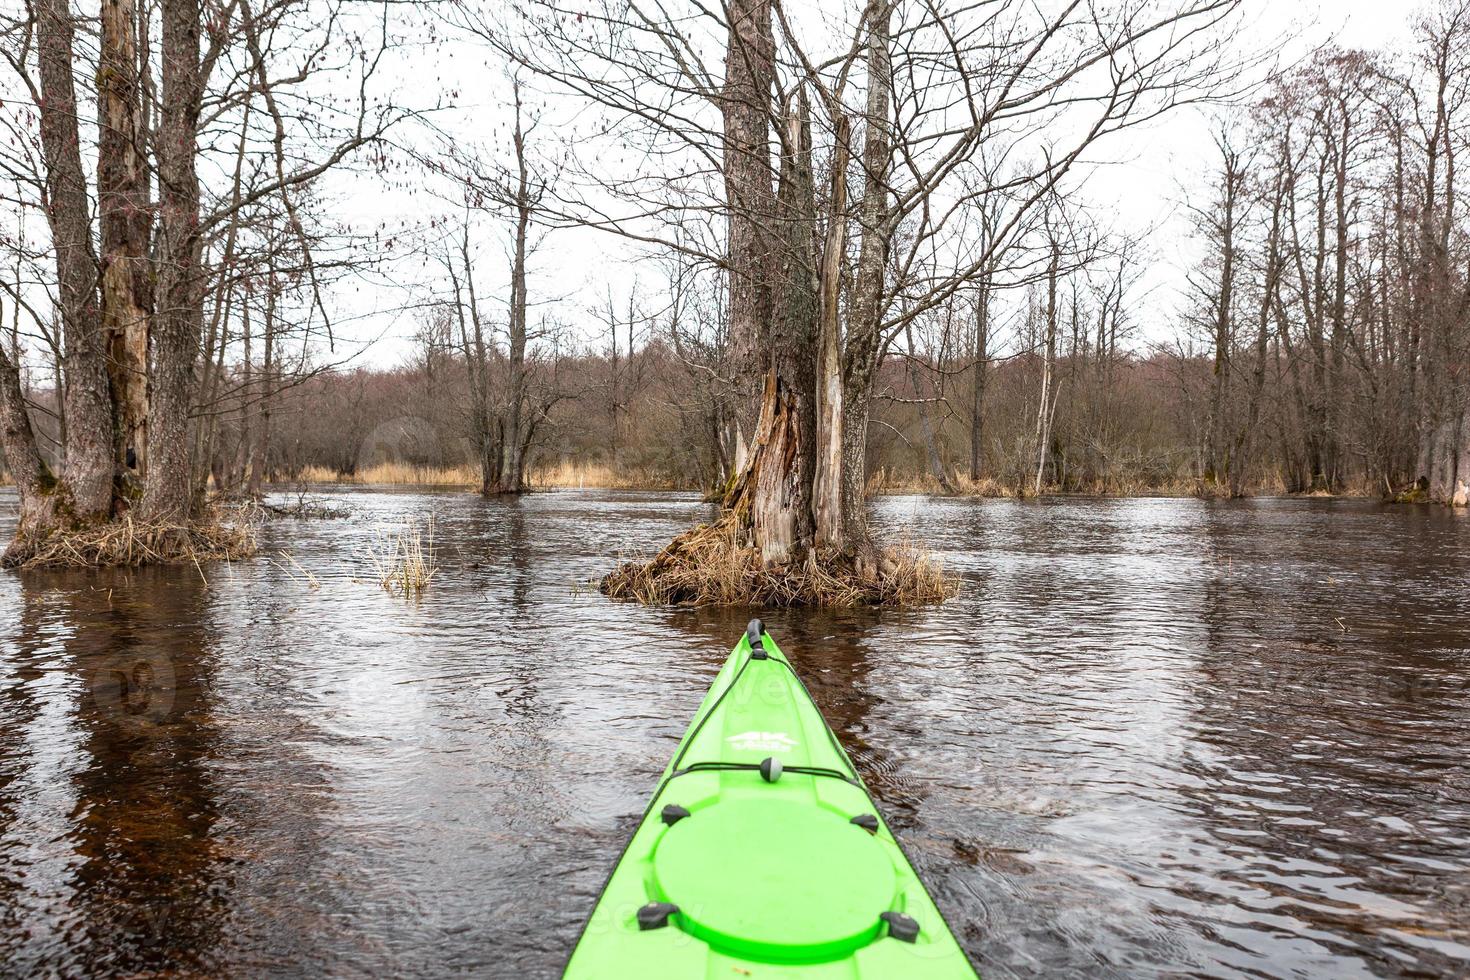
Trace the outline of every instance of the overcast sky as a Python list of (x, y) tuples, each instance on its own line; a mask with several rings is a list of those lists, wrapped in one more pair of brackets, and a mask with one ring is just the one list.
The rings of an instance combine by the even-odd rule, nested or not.
[[(1213, 161), (1210, 110), (1183, 110), (1123, 143), (1109, 144), (1106, 158), (1117, 161), (1101, 170), (1089, 184), (1088, 194), (1106, 206), (1119, 233), (1148, 233), (1148, 276), (1135, 299), (1134, 317), (1145, 341), (1161, 341), (1173, 335), (1183, 299), (1185, 269), (1198, 253), (1181, 206), (1187, 197), (1204, 193)], [(1401, 48), (1409, 39), (1411, 18), (1420, 5), (1389, 0), (1248, 0), (1245, 42), (1260, 50), (1278, 51), (1287, 64), (1334, 36), (1342, 46), (1381, 49)], [(558, 305), (562, 319), (585, 320), (585, 309), (608, 292), (624, 293), (636, 272), (625, 249), (612, 237), (587, 231), (559, 231), (536, 258), (533, 286), (562, 297)], [(387, 301), (367, 282), (338, 294), (344, 313), (353, 319), (343, 324), (345, 334), (360, 343), (372, 342), (361, 356), (368, 363), (386, 365), (402, 361), (411, 349), (417, 314), (378, 312), (398, 307), (403, 299)], [(350, 196), (343, 202), (353, 222), (418, 222), (426, 208), (445, 210), (443, 203), (401, 195)], [(488, 220), (477, 249), (485, 271), (476, 270), (486, 290), (499, 289), (504, 280), (504, 245)], [(465, 84), (470, 90), (491, 93), (504, 89), (494, 68), (484, 68), (478, 51), (464, 50), (456, 58), (461, 67), (475, 66)], [(394, 272), (394, 279), (422, 293), (437, 276), (432, 268), (416, 263)], [(458, 123), (481, 136), (488, 129), (473, 111)]]

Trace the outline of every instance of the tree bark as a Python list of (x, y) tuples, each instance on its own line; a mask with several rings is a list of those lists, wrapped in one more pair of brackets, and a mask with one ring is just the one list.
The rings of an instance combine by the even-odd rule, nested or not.
[(1230, 391), (1232, 316), (1235, 302), (1237, 238), (1240, 195), (1244, 180), (1239, 154), (1222, 139), (1223, 165), (1223, 185), (1221, 189), (1220, 214), (1216, 231), (1221, 264), (1218, 290), (1214, 300), (1213, 375), (1205, 457), (1205, 479), (1211, 484), (1219, 486), (1229, 483), (1232, 464), (1227, 436), (1227, 402)]
[(115, 410), (114, 461), (118, 475), (125, 483), (146, 477), (148, 395), (149, 271), (147, 258), (150, 221), (147, 176), (140, 125), (141, 97), (136, 40), (139, 24), (134, 0), (103, 0), (101, 7), (101, 40), (98, 82), (100, 112), (97, 183), (101, 239), (101, 312), (112, 401)]
[(909, 355), (908, 370), (910, 387), (916, 400), (928, 468), (943, 494), (954, 494), (954, 488), (939, 451), (936, 430), (932, 417), (931, 402), (921, 383), (917, 363), (918, 352), (913, 340), (912, 326), (909, 322), (905, 327), (905, 337)]
[[(455, 294), (456, 311), (466, 363), (471, 399), (470, 422), (477, 452), (482, 497), (494, 494), (498, 478), (497, 453), (489, 395), (489, 367), (488, 348), (479, 311), (469, 250), (469, 227), (467, 221), (459, 250), (465, 276), (464, 295), (452, 259), (447, 262)], [(467, 298), (469, 317), (465, 316)]]
[(1281, 218), (1284, 196), (1281, 189), (1282, 177), (1278, 176), (1272, 200), (1272, 216), (1266, 243), (1266, 265), (1258, 318), (1253, 367), (1247, 401), (1247, 417), (1244, 425), (1239, 427), (1234, 439), (1233, 464), (1229, 470), (1230, 497), (1237, 498), (1245, 496), (1249, 461), (1254, 455), (1254, 440), (1262, 405), (1269, 348), (1270, 328), (1273, 306), (1277, 302), (1281, 265), (1280, 244)]
[(252, 497), (259, 498), (268, 479), (271, 438), (271, 410), (275, 381), (275, 326), (279, 293), (276, 270), (272, 261), (267, 270), (267, 286), (266, 307), (261, 339), (262, 349), (262, 368), (257, 381), (256, 405), (257, 417), (250, 449), (250, 467), (246, 492)]
[[(767, 475), (756, 484), (756, 534), (765, 562), (778, 564), (802, 559), (814, 543), (813, 495), (816, 472), (818, 327), (820, 302), (816, 254), (816, 218), (809, 105), (802, 89), (797, 106), (788, 113), (777, 202), (779, 234), (777, 240), (781, 264), (777, 279), (771, 355), (774, 375), (778, 382), (779, 433), (767, 450), (778, 455), (779, 462), (766, 463)], [(763, 526), (781, 531), (776, 537), (763, 538)]]
[(142, 505), (146, 518), (184, 523), (191, 517), (193, 498), (188, 434), (196, 354), (202, 325), (202, 244), (199, 232), (200, 189), (195, 166), (203, 85), (200, 61), (200, 8), (191, 0), (161, 0), (162, 111), (157, 146), (160, 204), (157, 307), (154, 325), (148, 455), (150, 471)]
[(833, 106), (835, 144), (819, 285), (819, 329), (816, 402), (818, 451), (813, 494), (815, 544), (843, 551), (846, 545), (842, 506), (843, 408), (840, 308), (841, 280), (846, 248), (847, 213), (847, 191), (846, 172), (850, 157), (848, 121), (839, 106)]
[(526, 387), (525, 353), (527, 341), (528, 290), (526, 261), (530, 221), (534, 203), (531, 197), (529, 171), (526, 157), (525, 138), (521, 120), (521, 102), (518, 83), (514, 88), (515, 111), (514, 146), (518, 170), (515, 200), (516, 227), (511, 273), (511, 299), (509, 315), (509, 369), (507, 410), (503, 421), (502, 462), (497, 489), (499, 493), (518, 494), (524, 491), (524, 451), (523, 434)]
[(1043, 489), (1046, 466), (1049, 448), (1053, 401), (1052, 388), (1054, 363), (1056, 358), (1056, 343), (1058, 324), (1058, 298), (1060, 247), (1054, 238), (1051, 247), (1051, 257), (1047, 275), (1047, 302), (1044, 327), (1045, 331), (1041, 387), (1036, 426), (1036, 450), (1037, 466), (1034, 482), (1034, 492), (1039, 495)]
[(16, 536), (17, 541), (29, 540), (50, 518), (50, 499), (57, 481), (39, 451), (24, 398), (18, 365), (0, 344), (0, 446), (6, 466), (18, 490), (20, 498), (20, 512)]
[(866, 13), (868, 28), (866, 63), (868, 82), (863, 163), (865, 173), (864, 192), (859, 208), (860, 244), (844, 360), (842, 487), (842, 512), (845, 540), (849, 550), (866, 550), (869, 544), (866, 517), (866, 439), (873, 387), (882, 345), (882, 323), (885, 280), (893, 233), (893, 219), (888, 181), (893, 149), (890, 115), (892, 93), (890, 38), (892, 0), (871, 0)]
[(772, 325), (775, 264), (769, 226), (776, 212), (770, 157), (770, 125), (775, 51), (770, 0), (731, 0), (727, 5), (729, 28), (726, 53), (726, 75), (721, 100), (723, 119), (723, 164), (728, 220), (727, 242), (729, 285), (729, 346), (734, 393), (730, 420), (736, 472), (742, 470), (761, 404), (761, 384), (769, 363), (768, 349)]
[(805, 451), (801, 443), (802, 412), (800, 395), (785, 383), (774, 367), (767, 374), (761, 411), (745, 464), (724, 500), (728, 515), (735, 520), (745, 539), (743, 543), (759, 550), (763, 566), (783, 566), (802, 558), (811, 539), (810, 508), (803, 510), (799, 502), (806, 500), (806, 489), (801, 482), (799, 460)]
[(41, 84), (40, 131), (46, 171), (46, 204), (58, 272), (58, 308), (62, 323), (67, 427), (63, 476), (68, 518), (82, 524), (109, 518), (113, 507), (113, 414), (97, 300), (97, 259), (93, 248), (87, 189), (81, 163), (77, 108), (73, 76), (73, 23), (67, 0), (40, 0), (35, 4)]
[(988, 273), (980, 284), (976, 300), (975, 342), (973, 352), (973, 363), (974, 378), (971, 397), (970, 444), (970, 480), (975, 481), (982, 479), (984, 471), (984, 405), (988, 368), (988, 349), (990, 317), (990, 283)]

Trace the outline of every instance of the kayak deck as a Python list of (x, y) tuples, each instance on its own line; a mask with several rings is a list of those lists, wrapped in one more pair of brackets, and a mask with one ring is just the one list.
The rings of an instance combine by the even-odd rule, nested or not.
[(756, 620), (723, 666), (658, 786), (650, 805), (599, 898), (567, 967), (568, 978), (942, 978), (975, 976), (964, 954), (788, 661)]

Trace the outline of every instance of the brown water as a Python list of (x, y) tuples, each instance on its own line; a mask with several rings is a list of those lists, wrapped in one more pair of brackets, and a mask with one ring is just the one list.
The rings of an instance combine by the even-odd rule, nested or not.
[[(690, 496), (563, 492), (492, 504), (464, 495), (352, 493), (353, 520), (273, 523), (265, 553), (288, 547), (321, 587), (278, 559), (196, 571), (0, 575), (0, 971), (7, 975), (554, 976), (685, 724), (749, 612), (651, 609), (612, 604), (581, 586), (620, 553), (650, 549), (707, 512)], [(1254, 976), (1466, 975), (1470, 960), (1470, 519), (1424, 509), (1310, 501), (1209, 504), (1188, 500), (983, 502), (888, 498), (876, 503), (877, 524), (932, 544), (966, 580), (962, 596), (943, 607), (903, 613), (769, 614), (769, 627), (797, 664), (977, 965), (990, 977), (1191, 974)], [(442, 570), (421, 603), (396, 600), (366, 581), (353, 554), (380, 524), (433, 512)]]

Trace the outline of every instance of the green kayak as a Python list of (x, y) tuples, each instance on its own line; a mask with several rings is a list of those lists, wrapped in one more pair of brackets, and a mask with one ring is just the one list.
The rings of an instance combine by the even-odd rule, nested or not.
[(975, 972), (793, 669), (756, 619), (725, 663), (678, 748), (640, 824), (605, 885), (568, 963), (566, 977), (606, 980), (656, 980), (660, 978), (882, 978), (974, 978)]

